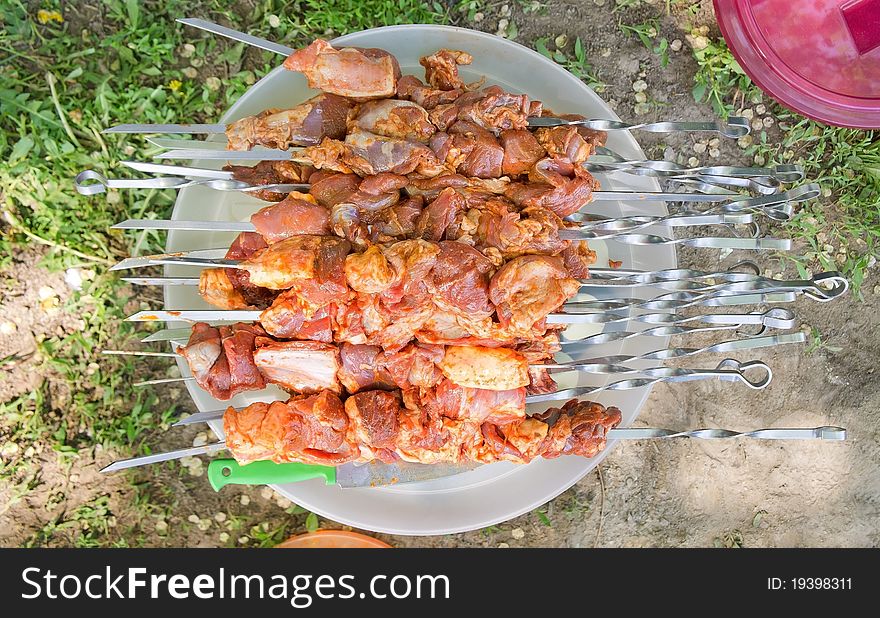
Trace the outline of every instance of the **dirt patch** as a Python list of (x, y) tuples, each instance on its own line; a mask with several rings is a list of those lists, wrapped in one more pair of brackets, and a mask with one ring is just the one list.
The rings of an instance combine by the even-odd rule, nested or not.
[[(825, 305), (802, 299), (793, 306), (804, 325), (819, 333), (812, 345), (751, 352), (748, 359), (762, 359), (774, 368), (774, 383), (762, 393), (717, 381), (657, 387), (638, 419), (641, 425), (675, 428), (720, 427), (743, 430), (765, 427), (838, 425), (848, 428), (849, 438), (845, 443), (678, 440), (619, 444), (598, 470), (537, 511), (483, 531), (432, 538), (379, 536), (396, 546), (541, 546), (564, 547), (625, 546), (875, 546), (880, 543), (880, 417), (880, 386), (874, 369), (880, 346), (880, 291), (876, 273), (864, 284), (865, 302), (847, 298)], [(28, 465), (0, 486), (0, 544), (192, 546), (270, 545), (306, 527), (306, 515), (267, 489), (230, 487), (213, 493), (198, 464), (167, 464), (108, 477), (97, 471), (115, 458), (132, 454), (124, 449), (82, 448), (76, 457), (41, 445), (28, 454)], [(657, 17), (661, 37), (683, 41), (691, 26), (712, 23), (711, 2), (704, 0), (693, 14), (675, 2), (670, 16), (655, 2), (615, 11), (613, 1), (552, 2), (539, 13), (525, 13), (519, 3), (485, 5), (482, 20), (465, 25), (494, 33), (505, 18), (517, 24), (519, 42), (532, 46), (538, 37), (567, 36), (567, 53), (580, 36), (592, 69), (606, 87), (603, 96), (623, 119), (713, 119), (710, 106), (694, 103), (691, 93), (696, 65), (686, 44), (670, 53), (667, 67), (635, 37), (623, 34), (617, 24), (638, 24)], [(40, 357), (39, 339), (77, 330), (77, 312), (64, 310), (71, 294), (64, 273), (49, 273), (38, 265), (39, 251), (18, 256), (3, 273), (3, 320), (14, 323), (0, 333), (0, 357), (4, 362), (0, 402), (34, 391), (45, 378), (54, 384), (51, 367)], [(650, 157), (746, 164), (751, 161), (733, 141), (721, 141), (717, 158), (697, 146), (700, 136), (638, 136)], [(202, 438), (197, 428), (166, 432), (167, 424), (147, 433), (146, 442), (154, 451), (185, 447)], [(680, 265), (703, 269), (728, 267), (745, 255), (683, 249), (679, 254)], [(177, 404), (178, 412), (193, 410), (184, 390), (160, 389), (155, 411)], [(779, 260), (765, 254), (757, 257), (763, 270), (795, 277)], [(41, 287), (55, 289), (58, 302), (55, 313), (42, 308)], [(637, 80), (645, 81), (648, 107), (635, 114)], [(166, 363), (139, 364), (145, 376), (167, 376)], [(687, 364), (711, 366), (723, 357), (705, 357)], [(698, 346), (721, 337), (686, 342)], [(322, 520), (321, 527), (339, 527)], [(100, 14), (82, 13), (91, 20)]]

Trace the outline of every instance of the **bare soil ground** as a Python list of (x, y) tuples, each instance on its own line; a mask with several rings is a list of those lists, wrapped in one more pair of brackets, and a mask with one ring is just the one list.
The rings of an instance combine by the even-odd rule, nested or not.
[[(638, 420), (645, 425), (676, 428), (721, 427), (736, 429), (790, 426), (841, 425), (850, 432), (847, 442), (672, 441), (619, 444), (598, 470), (537, 511), (484, 531), (433, 538), (381, 537), (396, 546), (549, 546), (553, 547), (706, 546), (875, 546), (880, 544), (880, 382), (874, 372), (880, 346), (880, 286), (873, 268), (861, 301), (848, 297), (826, 305), (802, 299), (794, 306), (804, 325), (815, 329), (819, 337), (810, 348), (792, 346), (753, 354), (773, 366), (775, 379), (767, 390), (758, 392), (712, 382), (657, 387)], [(39, 463), (39, 472), (0, 488), (0, 546), (31, 544), (70, 545), (108, 544), (158, 546), (270, 545), (305, 528), (306, 514), (264, 488), (228, 488), (218, 494), (210, 489), (199, 465), (157, 467), (105, 478), (96, 471), (115, 457), (97, 448), (72, 461), (55, 452), (29, 452)], [(634, 117), (636, 79), (646, 80), (650, 110), (640, 118), (709, 119), (713, 114), (707, 105), (694, 103), (691, 93), (696, 66), (687, 46), (670, 53), (669, 66), (661, 69), (658, 56), (618, 29), (618, 21), (633, 24), (658, 13), (652, 2), (615, 12), (613, 0), (550, 1), (539, 13), (524, 13), (519, 2), (484, 4), (481, 19), (466, 25), (495, 33), (502, 18), (517, 24), (517, 41), (531, 46), (538, 37), (582, 37), (592, 69), (607, 86), (603, 95), (622, 117)], [(56, 396), (64, 398), (66, 389), (36, 352), (39, 338), (62, 329), (72, 333), (78, 327), (77, 316), (65, 313), (65, 275), (48, 273), (37, 264), (39, 250), (12, 257), (1, 288), (3, 320), (15, 324), (0, 333), (0, 356), (3, 360), (0, 402), (33, 390), (40, 380), (49, 380)], [(678, 2), (660, 22), (662, 36), (683, 41), (693, 25), (714, 24), (709, 1), (690, 11)], [(645, 151), (653, 157), (714, 159), (693, 149), (696, 137), (644, 138)], [(737, 257), (682, 250), (680, 265), (709, 270), (734, 264)], [(162, 449), (192, 444), (198, 429), (176, 432), (176, 443), (154, 435), (149, 442)], [(749, 163), (735, 143), (722, 143), (719, 161)], [(180, 391), (169, 390), (160, 397), (178, 401), (180, 412), (192, 407)], [(761, 255), (762, 267), (781, 273), (784, 266)], [(55, 291), (59, 301), (45, 300), (38, 291), (45, 286)], [(321, 527), (339, 527), (332, 522), (320, 521)]]

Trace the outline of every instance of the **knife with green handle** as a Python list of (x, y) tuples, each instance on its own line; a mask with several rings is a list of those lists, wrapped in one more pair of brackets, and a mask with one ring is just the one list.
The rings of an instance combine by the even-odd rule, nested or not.
[(257, 461), (242, 466), (233, 459), (214, 459), (208, 464), (207, 475), (211, 486), (217, 491), (229, 484), (248, 485), (281, 484), (292, 483), (315, 479), (323, 479), (326, 485), (336, 485), (343, 488), (374, 487), (411, 482), (425, 481), (454, 475), (473, 469), (476, 464), (423, 464), (403, 462), (398, 464), (370, 463), (357, 465), (350, 463), (336, 467), (298, 463), (288, 463), (280, 464), (269, 461)]

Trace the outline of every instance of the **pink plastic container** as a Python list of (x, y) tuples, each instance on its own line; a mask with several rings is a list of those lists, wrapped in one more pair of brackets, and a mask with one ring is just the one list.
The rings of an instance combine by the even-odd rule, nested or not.
[(880, 0), (714, 0), (716, 14), (725, 40), (744, 70), (761, 89), (784, 105), (804, 115), (829, 124), (859, 128), (880, 128)]

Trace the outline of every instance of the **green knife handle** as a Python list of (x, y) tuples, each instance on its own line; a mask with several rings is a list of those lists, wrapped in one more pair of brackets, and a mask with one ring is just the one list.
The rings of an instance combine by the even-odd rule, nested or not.
[(230, 484), (251, 485), (278, 484), (297, 482), (318, 478), (323, 478), (328, 486), (336, 483), (336, 467), (295, 463), (278, 464), (271, 461), (258, 461), (242, 466), (233, 459), (214, 459), (208, 464), (207, 475), (213, 490), (218, 491), (223, 487)]

